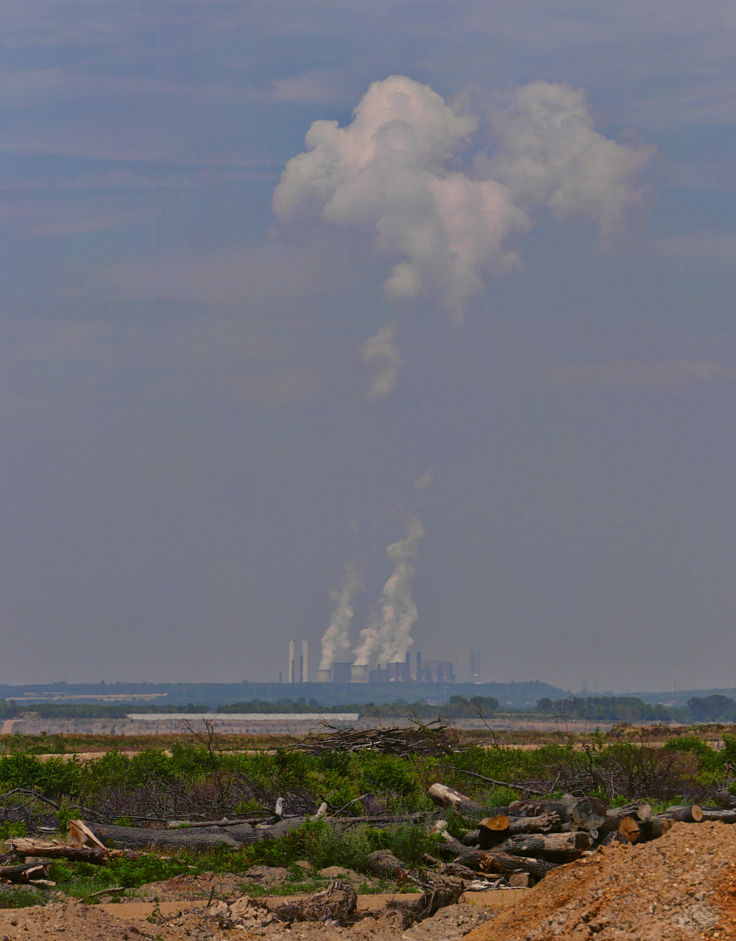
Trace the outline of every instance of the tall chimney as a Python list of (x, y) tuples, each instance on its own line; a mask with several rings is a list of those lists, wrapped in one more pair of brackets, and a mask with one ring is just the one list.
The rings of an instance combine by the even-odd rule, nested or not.
[(288, 644), (288, 683), (295, 683), (295, 642), (291, 639)]
[(302, 640), (301, 649), (301, 682), (306, 684), (309, 680), (308, 646), (308, 640)]

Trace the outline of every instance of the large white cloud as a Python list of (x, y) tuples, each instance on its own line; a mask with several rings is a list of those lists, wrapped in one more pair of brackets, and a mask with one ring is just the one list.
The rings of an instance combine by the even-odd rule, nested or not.
[(314, 121), (306, 137), (307, 151), (289, 160), (274, 196), (274, 209), (279, 219), (319, 217), (329, 224), (369, 229), (377, 248), (395, 262), (384, 284), (390, 298), (414, 298), (423, 291), (439, 294), (447, 308), (458, 314), (470, 296), (482, 289), (484, 272), (513, 267), (517, 256), (505, 246), (510, 237), (530, 227), (526, 213), (513, 202), (506, 187), (495, 180), (472, 179), (468, 174), (450, 169), (477, 125), (473, 118), (453, 110), (433, 89), (402, 76), (394, 76), (372, 84), (355, 110), (353, 122), (342, 129), (335, 121)]
[[(351, 123), (341, 128), (336, 121), (314, 121), (306, 137), (306, 151), (288, 161), (274, 195), (273, 207), (278, 220), (309, 232), (323, 225), (359, 231), (389, 263), (383, 290), (393, 302), (424, 297), (437, 301), (458, 321), (470, 299), (484, 290), (487, 279), (520, 266), (519, 238), (531, 228), (540, 209), (562, 217), (578, 216), (596, 223), (606, 240), (621, 231), (629, 212), (643, 202), (638, 177), (650, 153), (644, 146), (620, 144), (596, 132), (584, 92), (567, 85), (535, 82), (517, 89), (505, 108), (492, 118), (496, 151), (472, 155), (478, 120), (446, 103), (432, 88), (400, 75), (373, 83), (355, 109)], [(401, 360), (392, 345), (392, 373), (372, 392), (379, 395), (393, 387)], [(378, 351), (367, 352), (378, 360)]]
[(543, 205), (561, 217), (581, 216), (596, 223), (605, 239), (620, 235), (630, 213), (643, 203), (644, 190), (637, 181), (651, 153), (649, 148), (633, 144), (625, 145), (609, 139), (595, 130), (590, 107), (584, 92), (568, 85), (536, 81), (516, 90), (507, 108), (496, 114), (494, 123), (499, 142), (497, 153), (480, 161), (484, 169), (508, 186), (516, 203), (530, 210)]

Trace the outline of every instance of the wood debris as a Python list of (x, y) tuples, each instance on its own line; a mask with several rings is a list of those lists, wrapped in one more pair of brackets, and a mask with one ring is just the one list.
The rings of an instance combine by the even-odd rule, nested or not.
[(417, 723), (408, 727), (391, 727), (362, 730), (354, 729), (332, 729), (329, 733), (308, 737), (293, 747), (297, 750), (314, 755), (336, 752), (350, 752), (373, 751), (380, 753), (408, 757), (412, 755), (429, 756), (445, 755), (457, 750), (459, 743), (457, 732), (442, 723), (434, 722), (426, 724)]

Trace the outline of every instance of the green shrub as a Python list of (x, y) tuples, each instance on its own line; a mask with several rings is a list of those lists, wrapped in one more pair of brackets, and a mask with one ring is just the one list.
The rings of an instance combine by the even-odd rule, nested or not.
[(0, 825), (0, 841), (11, 839), (15, 837), (21, 837), (26, 836), (27, 832), (26, 826), (21, 822), (2, 822)]
[(0, 885), (0, 909), (11, 909), (42, 905), (46, 904), (48, 900), (47, 894), (37, 888), (28, 886), (8, 886)]

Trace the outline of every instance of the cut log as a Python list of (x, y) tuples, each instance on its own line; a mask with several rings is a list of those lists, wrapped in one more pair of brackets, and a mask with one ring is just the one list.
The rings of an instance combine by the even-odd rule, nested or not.
[(161, 829), (137, 827), (127, 827), (105, 824), (94, 824), (94, 832), (103, 841), (127, 848), (140, 849), (158, 846), (169, 848), (213, 848), (223, 845), (235, 848), (266, 840), (276, 839), (303, 825), (305, 818), (287, 818), (268, 825), (252, 826), (248, 824), (229, 825), (225, 828), (217, 827), (204, 827), (172, 829)]
[(506, 838), (509, 826), (509, 817), (504, 814), (499, 814), (492, 817), (487, 817), (480, 820), (477, 835), (477, 844), (483, 849), (488, 849), (499, 844)]
[(732, 824), (732, 823), (736, 823), (736, 809), (702, 809), (703, 821), (714, 821)]
[(463, 879), (465, 881), (474, 881), (477, 877), (477, 873), (470, 868), (457, 862), (450, 862), (443, 865), (442, 872), (445, 875)]
[(516, 856), (493, 850), (486, 854), (491, 858), (486, 871), (492, 871), (509, 874), (520, 870), (526, 872), (536, 880), (543, 878), (546, 874), (558, 865), (553, 862), (528, 857)]
[(491, 858), (489, 853), (485, 851), (477, 849), (465, 849), (452, 863), (477, 872), (483, 872), (487, 871), (491, 864)]
[(616, 830), (608, 833), (604, 836), (600, 843), (601, 846), (607, 846), (616, 843), (628, 845), (631, 845), (625, 835)]
[(598, 828), (601, 835), (618, 829), (620, 821), (625, 817), (630, 817), (638, 821), (643, 821), (651, 817), (651, 806), (647, 803), (643, 801), (639, 801), (615, 808), (609, 808), (606, 812), (606, 819)]
[(464, 816), (475, 816), (479, 814), (481, 809), (479, 804), (460, 792), (440, 783), (433, 783), (428, 790), (428, 795), (434, 803), (447, 808), (452, 808), (455, 812)]
[(575, 831), (568, 833), (533, 834), (520, 834), (507, 839), (498, 847), (498, 851), (514, 855), (541, 857), (551, 856), (563, 857), (567, 860), (578, 858), (582, 852), (591, 848), (592, 842), (590, 835), (584, 831)]
[(461, 842), (466, 846), (474, 847), (479, 845), (480, 835), (480, 829), (474, 829), (472, 830), (468, 830), (463, 836)]
[(605, 823), (607, 810), (605, 805), (601, 800), (591, 797), (581, 799), (576, 802), (572, 808), (571, 817), (572, 822), (581, 829), (588, 830), (598, 829)]
[(463, 854), (469, 851), (467, 847), (463, 845), (460, 841), (453, 837), (445, 830), (439, 832), (439, 838), (438, 851), (441, 856), (446, 859), (454, 859)]
[(251, 839), (237, 839), (233, 832), (241, 828), (221, 829), (217, 827), (168, 830), (149, 828), (125, 827), (105, 824), (95, 826), (96, 835), (108, 844), (113, 843), (118, 846), (134, 849), (145, 849), (155, 846), (171, 848), (214, 848), (220, 845), (238, 847), (247, 842), (256, 842), (258, 838), (255, 834), (254, 828), (248, 827)]
[(66, 858), (72, 860), (100, 864), (104, 863), (110, 854), (108, 850), (95, 847), (83, 847), (62, 843), (58, 841), (48, 841), (31, 838), (22, 838), (18, 837), (7, 841), (6, 845), (8, 850), (23, 858), (32, 857), (47, 857), (51, 859)]
[(4, 880), (16, 883), (28, 883), (32, 877), (35, 879), (48, 875), (48, 867), (52, 861), (50, 860), (37, 860), (31, 863), (25, 863), (14, 865), (0, 866), (0, 880)]
[(547, 812), (536, 816), (509, 816), (508, 835), (514, 835), (524, 833), (546, 833), (558, 830), (562, 822), (558, 813), (554, 812)]
[(263, 817), (253, 818), (238, 818), (234, 819), (222, 818), (219, 820), (197, 821), (185, 820), (166, 820), (167, 829), (198, 828), (218, 826), (216, 827), (227, 827), (238, 826), (244, 824), (254, 825), (263, 822), (263, 820), (269, 816), (265, 811)]
[(624, 816), (619, 820), (618, 825), (617, 832), (623, 836), (628, 843), (635, 843), (639, 841), (640, 835), (640, 822), (633, 817), (629, 816)]
[(558, 864), (553, 862), (534, 858), (513, 855), (497, 850), (486, 851), (471, 850), (456, 858), (455, 863), (475, 871), (484, 873), (493, 872), (508, 874), (518, 871), (525, 871), (536, 879), (540, 879)]
[(672, 828), (673, 824), (673, 820), (657, 815), (649, 818), (640, 823), (641, 835), (640, 839), (643, 841), (648, 841), (659, 838)]
[(694, 804), (692, 805), (678, 805), (667, 808), (663, 815), (670, 819), (681, 822), (691, 822), (698, 823), (703, 821), (703, 809), (698, 805)]
[(566, 794), (558, 798), (533, 801), (519, 802), (509, 805), (510, 815), (533, 816), (549, 813), (556, 813), (562, 822), (572, 823), (575, 829), (591, 830), (600, 828), (606, 818), (606, 808), (604, 803), (596, 798), (581, 798)]

